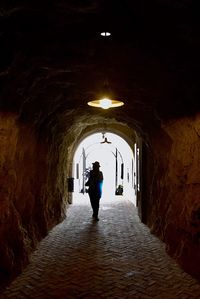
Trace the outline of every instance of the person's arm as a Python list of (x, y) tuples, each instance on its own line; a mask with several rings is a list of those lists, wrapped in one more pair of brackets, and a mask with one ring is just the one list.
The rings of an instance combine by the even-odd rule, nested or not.
[(100, 180), (104, 181), (103, 180), (103, 174), (104, 173), (100, 172)]

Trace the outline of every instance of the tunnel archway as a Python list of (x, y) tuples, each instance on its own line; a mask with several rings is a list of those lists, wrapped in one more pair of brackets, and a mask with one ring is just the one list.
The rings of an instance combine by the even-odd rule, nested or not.
[(131, 148), (127, 141), (118, 134), (111, 132), (104, 132), (91, 133), (80, 142), (75, 151), (73, 161), (74, 192), (73, 200), (75, 200), (78, 195), (83, 195), (87, 192), (85, 185), (88, 173), (91, 168), (93, 162), (97, 160), (99, 161), (104, 175), (104, 184), (102, 197), (105, 199), (116, 196), (123, 196), (129, 198), (136, 206), (136, 189), (137, 185), (136, 181), (137, 165), (138, 165), (136, 160), (137, 156), (134, 151), (136, 147)]
[[(2, 56), (0, 78), (2, 85), (0, 93), (0, 137), (1, 141), (0, 158), (1, 173), (0, 208), (1, 213), (0, 250), (0, 269), (9, 274), (21, 269), (31, 251), (40, 239), (46, 235), (50, 229), (64, 218), (70, 195), (66, 180), (73, 177), (72, 169), (74, 150), (83, 139), (93, 132), (107, 128), (126, 133), (133, 138), (129, 145), (134, 149), (134, 129), (148, 141), (148, 147), (141, 142), (142, 146), (136, 147), (138, 158), (139, 169), (137, 186), (137, 202), (142, 220), (150, 227), (152, 232), (164, 241), (172, 256), (181, 261), (191, 273), (196, 273), (200, 279), (200, 271), (198, 265), (200, 261), (200, 203), (199, 199), (200, 187), (199, 159), (200, 155), (200, 129), (199, 80), (197, 75), (199, 67), (199, 30), (196, 5), (191, 1), (142, 1), (126, 1), (122, 8), (121, 2), (113, 7), (114, 0), (106, 7), (102, 1), (59, 1), (52, 0), (48, 7), (40, 1), (31, 1), (27, 4), (23, 1), (2, 1), (1, 12), (2, 31), (0, 35)], [(105, 76), (109, 78), (110, 86), (114, 95), (125, 101), (125, 105), (119, 109), (99, 110), (88, 106), (87, 101), (96, 96), (101, 89)], [(113, 33), (108, 43), (98, 35), (105, 12)]]

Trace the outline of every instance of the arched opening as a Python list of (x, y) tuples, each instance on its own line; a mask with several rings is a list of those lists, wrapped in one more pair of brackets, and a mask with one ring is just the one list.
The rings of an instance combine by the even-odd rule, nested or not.
[(140, 186), (138, 186), (136, 174), (138, 173), (137, 167), (139, 166), (137, 162), (136, 143), (133, 149), (124, 139), (117, 134), (110, 132), (99, 132), (97, 133), (93, 133), (83, 139), (76, 149), (73, 160), (73, 168), (74, 186), (73, 201), (77, 200), (81, 195), (85, 197), (86, 191), (85, 182), (87, 181), (87, 177), (94, 161), (99, 161), (104, 176), (103, 191), (102, 198), (106, 200), (113, 199), (117, 196), (125, 197), (132, 201), (136, 206), (136, 189)]

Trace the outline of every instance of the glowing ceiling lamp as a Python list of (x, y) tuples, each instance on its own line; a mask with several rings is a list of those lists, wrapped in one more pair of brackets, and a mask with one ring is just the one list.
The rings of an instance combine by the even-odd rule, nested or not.
[(101, 32), (101, 36), (106, 37), (112, 36), (111, 35), (111, 33), (107, 31), (103, 31), (105, 32)]
[(119, 107), (124, 105), (124, 102), (119, 100), (117, 100), (112, 98), (116, 98), (115, 97), (111, 91), (109, 85), (107, 81), (105, 81), (105, 82), (102, 88), (101, 87), (101, 92), (98, 97), (100, 99), (93, 100), (88, 102), (87, 104), (90, 106), (105, 109), (106, 111), (106, 109)]
[[(113, 100), (111, 94), (110, 88), (108, 83), (107, 81), (109, 80), (105, 80), (104, 85), (101, 91), (101, 95), (100, 99), (96, 100), (89, 101), (87, 104), (90, 106), (99, 108), (106, 109), (118, 107), (120, 107), (124, 105), (124, 102), (117, 100)], [(103, 31), (102, 33), (101, 31), (101, 36), (103, 36), (105, 38), (111, 36), (111, 33), (108, 31)], [(107, 65), (107, 64), (105, 60), (105, 65)], [(106, 55), (105, 56), (106, 58)]]
[(87, 103), (89, 106), (105, 109), (113, 108), (123, 106), (124, 104), (124, 102), (116, 100), (112, 100), (108, 98), (104, 98), (99, 100), (94, 100)]

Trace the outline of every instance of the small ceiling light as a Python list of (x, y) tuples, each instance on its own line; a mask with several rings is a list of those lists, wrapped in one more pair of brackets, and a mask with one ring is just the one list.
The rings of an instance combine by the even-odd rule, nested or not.
[(124, 102), (116, 100), (112, 100), (107, 98), (102, 98), (104, 99), (91, 101), (87, 103), (89, 106), (96, 107), (100, 108), (105, 109), (113, 108), (123, 106), (124, 104)]
[(101, 32), (101, 36), (106, 37), (110, 36), (111, 34), (112, 33), (108, 32), (104, 31), (106, 32)]

